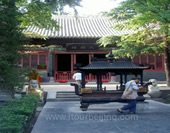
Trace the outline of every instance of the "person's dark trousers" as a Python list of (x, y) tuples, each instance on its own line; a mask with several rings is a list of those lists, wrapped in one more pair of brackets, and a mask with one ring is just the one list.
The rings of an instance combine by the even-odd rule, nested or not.
[(129, 110), (129, 112), (133, 112), (136, 113), (136, 99), (129, 99), (128, 101), (128, 105), (126, 105), (120, 109), (124, 110)]

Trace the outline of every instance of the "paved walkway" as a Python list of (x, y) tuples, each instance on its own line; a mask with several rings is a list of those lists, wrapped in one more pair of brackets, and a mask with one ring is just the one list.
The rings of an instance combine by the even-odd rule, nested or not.
[[(69, 83), (64, 84), (62, 83), (52, 83), (54, 84), (46, 83), (41, 83), (41, 88), (44, 88), (44, 91), (48, 92), (52, 92), (56, 91), (54, 92), (61, 91), (74, 91), (74, 87), (69, 85), (71, 84)], [(116, 83), (113, 84), (109, 83), (106, 83), (102, 84), (103, 89), (105, 86), (107, 90), (114, 90), (116, 89), (116, 85), (119, 85)], [(94, 87), (98, 86), (95, 84), (97, 83), (91, 82), (87, 84), (86, 83), (86, 87)], [(164, 87), (167, 85), (165, 84), (158, 84), (159, 87), (160, 85), (160, 89), (165, 89), (168, 87)], [(24, 90), (24, 92), (27, 87), (27, 85), (26, 85)], [(169, 87), (168, 89), (170, 89)]]
[(151, 100), (148, 100), (149, 104), (149, 110), (144, 112), (139, 112), (135, 115), (123, 114), (117, 113), (116, 109), (124, 105), (121, 103), (110, 103), (106, 104), (90, 105), (89, 110), (84, 112), (80, 110), (79, 106), (80, 106), (79, 102), (47, 102), (42, 111), (31, 133), (166, 133), (170, 132), (170, 105), (165, 104)]

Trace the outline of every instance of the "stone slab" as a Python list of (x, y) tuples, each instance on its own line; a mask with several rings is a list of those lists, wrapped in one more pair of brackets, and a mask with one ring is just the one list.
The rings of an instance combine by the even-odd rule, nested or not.
[(56, 97), (56, 91), (52, 91), (48, 92), (47, 96), (47, 100), (51, 99), (55, 99)]
[(149, 110), (144, 112), (139, 112), (135, 115), (130, 115), (127, 113), (121, 114), (116, 111), (116, 109), (121, 107), (125, 104), (121, 103), (114, 103), (102, 104), (90, 105), (88, 110), (84, 112), (80, 110), (79, 105), (80, 107), (80, 102), (47, 102), (40, 114), (38, 119), (31, 133), (88, 133), (161, 133), (166, 133), (170, 132), (170, 125), (169, 127), (170, 119), (170, 105), (165, 104), (151, 100), (147, 100), (149, 103)]
[(66, 98), (64, 97), (69, 98), (78, 98), (78, 96), (76, 95), (69, 95), (61, 94), (57, 94), (57, 98)]
[(80, 101), (80, 98), (56, 98), (56, 101), (70, 101), (68, 102), (75, 101)]

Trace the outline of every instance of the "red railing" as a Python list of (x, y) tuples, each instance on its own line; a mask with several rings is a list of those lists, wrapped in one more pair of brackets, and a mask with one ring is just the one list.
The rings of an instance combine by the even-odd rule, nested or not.
[[(74, 81), (72, 78), (72, 77), (74, 73), (72, 73), (69, 71), (57, 71), (59, 72), (55, 72), (55, 81), (64, 80), (70, 81)], [(97, 76), (96, 75), (88, 74), (90, 75), (86, 75), (85, 78), (87, 81), (92, 81), (93, 82), (97, 81)], [(108, 74), (102, 76), (102, 78), (103, 82), (110, 81), (110, 73), (106, 73)]]
[(56, 81), (59, 80), (64, 80), (71, 81), (72, 80), (72, 76), (71, 72), (67, 72), (59, 71), (57, 72), (55, 72), (55, 77)]

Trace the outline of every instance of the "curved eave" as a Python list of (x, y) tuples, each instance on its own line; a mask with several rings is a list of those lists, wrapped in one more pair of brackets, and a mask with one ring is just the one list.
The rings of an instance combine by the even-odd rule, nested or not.
[(98, 70), (102, 71), (103, 69), (103, 71), (107, 70), (107, 71), (111, 70), (109, 71), (120, 70), (140, 70), (149, 69), (149, 67), (138, 66), (138, 65), (131, 63), (133, 62), (127, 61), (116, 61), (112, 63), (110, 63), (106, 61), (95, 61), (97, 62), (92, 62), (92, 63), (84, 67), (80, 67), (80, 70), (87, 70), (91, 71), (92, 70)]
[[(45, 36), (41, 38), (45, 38), (58, 39), (100, 39), (101, 37), (85, 36), (76, 37), (78, 36), (63, 37), (49, 36)], [(27, 36), (26, 34), (27, 38), (31, 38), (38, 39), (41, 37)]]
[[(54, 27), (49, 29), (41, 28), (39, 28), (35, 26), (28, 26), (25, 30), (24, 28), (23, 32), (30, 32), (34, 34), (40, 35), (41, 37), (50, 38), (81, 38), (79, 39), (86, 38), (99, 38), (111, 35), (120, 36), (124, 34), (128, 34), (133, 32), (132, 30), (124, 31), (118, 31), (115, 29), (111, 28), (115, 23), (103, 17), (81, 17), (77, 18), (68, 16), (58, 16), (54, 19), (56, 19), (56, 23), (58, 24), (60, 28), (59, 30), (54, 28)], [(39, 38), (37, 35), (37, 37), (29, 36), (32, 38)]]

